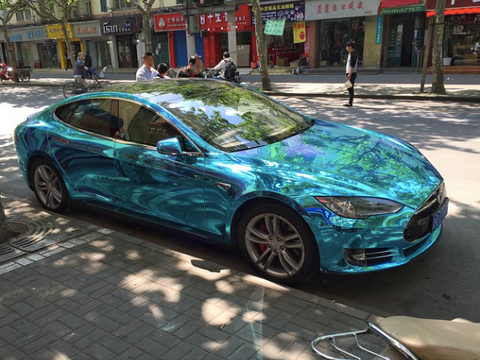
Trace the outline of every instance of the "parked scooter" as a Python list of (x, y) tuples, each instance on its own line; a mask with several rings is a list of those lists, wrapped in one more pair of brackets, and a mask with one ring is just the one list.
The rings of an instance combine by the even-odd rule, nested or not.
[[(403, 316), (386, 317), (376, 323), (368, 322), (366, 330), (315, 337), (311, 343), (312, 350), (323, 359), (337, 360), (354, 359), (360, 360), (376, 356), (375, 359), (396, 360), (480, 360), (480, 323), (473, 323), (457, 319), (452, 321), (425, 319)], [(380, 355), (367, 347), (365, 340), (367, 334), (374, 334), (386, 341), (388, 345)], [(372, 344), (371, 338), (367, 343)]]
[[(206, 79), (207, 78), (213, 78), (216, 76), (220, 75), (221, 72), (219, 70), (215, 70), (212, 68), (205, 68), (204, 70)], [(238, 70), (237, 72), (236, 70), (234, 78), (231, 80), (230, 81), (237, 84), (241, 84), (243, 81), (243, 79)]]
[(5, 63), (0, 63), (0, 82), (11, 80), (15, 82), (23, 81), (28, 82), (30, 79), (30, 72), (26, 70), (24, 70), (13, 72), (13, 69)]

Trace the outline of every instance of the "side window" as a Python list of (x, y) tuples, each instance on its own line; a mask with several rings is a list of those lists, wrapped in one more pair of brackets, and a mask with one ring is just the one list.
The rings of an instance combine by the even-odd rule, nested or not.
[(65, 105), (56, 109), (54, 113), (57, 118), (66, 123), (69, 123), (72, 116), (77, 106), (77, 103), (73, 103), (71, 104)]
[(119, 101), (119, 116), (123, 121), (123, 125), (124, 127), (121, 132), (124, 133), (124, 138), (125, 140), (147, 145), (155, 146), (159, 140), (175, 137), (181, 134), (162, 117), (155, 112), (142, 105), (126, 101)]
[(111, 110), (112, 100), (106, 99), (91, 99), (89, 100), (83, 100), (76, 103), (76, 107), (69, 120), (69, 124), (83, 130), (105, 136), (115, 136), (122, 124), (119, 118), (111, 114)]

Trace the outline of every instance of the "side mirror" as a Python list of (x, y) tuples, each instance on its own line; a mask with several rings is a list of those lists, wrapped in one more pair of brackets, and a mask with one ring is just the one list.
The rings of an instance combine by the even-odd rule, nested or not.
[(157, 152), (161, 154), (172, 156), (178, 156), (182, 154), (182, 148), (179, 140), (177, 136), (172, 138), (164, 139), (165, 140), (160, 140), (157, 144)]

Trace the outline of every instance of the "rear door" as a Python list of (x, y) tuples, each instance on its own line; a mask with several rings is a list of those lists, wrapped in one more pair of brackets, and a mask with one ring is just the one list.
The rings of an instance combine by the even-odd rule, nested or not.
[(64, 176), (65, 182), (69, 185), (70, 195), (74, 198), (81, 198), (90, 203), (100, 202), (113, 205), (116, 201), (114, 194), (116, 172), (114, 164), (114, 152), (115, 142), (113, 137), (118, 134), (119, 120), (112, 112), (114, 100), (106, 98), (102, 99), (94, 99), (80, 100), (61, 107), (55, 110), (55, 116), (59, 119), (58, 128), (51, 132), (48, 138), (51, 149), (51, 154), (56, 161)]

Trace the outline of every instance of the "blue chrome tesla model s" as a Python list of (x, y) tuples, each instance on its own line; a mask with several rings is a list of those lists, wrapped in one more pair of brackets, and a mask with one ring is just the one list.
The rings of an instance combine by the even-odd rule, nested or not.
[(439, 238), (448, 207), (445, 185), (441, 175), (417, 149), (402, 140), (375, 132), (307, 117), (252, 89), (208, 79), (173, 79), (119, 86), (63, 100), (30, 117), (15, 129), (15, 140), (21, 172), (44, 209), (64, 213), (71, 203), (80, 202), (158, 224), (192, 232), (237, 248), (254, 269), (262, 276), (276, 282), (290, 285), (306, 281), (320, 270), (335, 273), (357, 273), (385, 269), (405, 264), (428, 250)]

